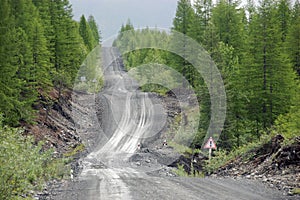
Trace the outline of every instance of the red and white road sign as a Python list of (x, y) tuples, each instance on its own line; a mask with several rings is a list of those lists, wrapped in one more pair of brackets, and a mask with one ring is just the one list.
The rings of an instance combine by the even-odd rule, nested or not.
[(217, 148), (216, 144), (213, 139), (214, 138), (210, 137), (204, 147), (204, 148), (209, 149), (216, 149)]

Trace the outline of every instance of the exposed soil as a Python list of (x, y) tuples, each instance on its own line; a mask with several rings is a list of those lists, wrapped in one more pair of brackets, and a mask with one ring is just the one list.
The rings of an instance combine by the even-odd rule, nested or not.
[(71, 90), (66, 90), (59, 98), (59, 94), (57, 90), (53, 89), (50, 93), (46, 94), (40, 90), (40, 103), (36, 107), (38, 110), (38, 114), (36, 119), (35, 124), (26, 126), (26, 132), (34, 135), (37, 141), (45, 141), (44, 148), (48, 149), (53, 147), (58, 155), (59, 156), (75, 148), (82, 142), (76, 131), (74, 122), (71, 116)]
[[(31, 125), (27, 127), (27, 131), (34, 134), (38, 141), (41, 140), (46, 141), (45, 148), (55, 148), (55, 156), (61, 156), (65, 153), (71, 151), (83, 142), (87, 147), (86, 151), (76, 155), (72, 167), (74, 179), (80, 172), (81, 168), (79, 159), (92, 150), (94, 145), (97, 141), (98, 134), (94, 123), (100, 123), (95, 119), (91, 119), (87, 115), (89, 109), (92, 101), (95, 101), (94, 96), (90, 94), (73, 93), (66, 91), (58, 101), (58, 92), (53, 90), (47, 98), (41, 95), (42, 103), (38, 106), (39, 114), (35, 125)], [(272, 139), (269, 143), (258, 149), (252, 152), (228, 163), (210, 177), (228, 177), (236, 179), (256, 179), (266, 184), (271, 187), (276, 188), (286, 195), (291, 194), (291, 189), (300, 187), (300, 138), (295, 138), (294, 144), (287, 146), (282, 146), (283, 137), (280, 134)], [(163, 132), (151, 141), (146, 141), (142, 148), (133, 155), (129, 161), (135, 168), (143, 171), (147, 168), (152, 169), (147, 173), (151, 176), (164, 177), (177, 177), (173, 170), (182, 164), (186, 172), (190, 174), (196, 171), (202, 171), (204, 162), (208, 158), (202, 155), (180, 155), (168, 146), (163, 146), (163, 141), (165, 137)], [(165, 131), (173, 121), (175, 116), (179, 115), (181, 112), (177, 98), (171, 91), (164, 97), (159, 97), (164, 104), (164, 107), (167, 112), (167, 119), (168, 123), (163, 131)], [(55, 199), (63, 185), (70, 184), (68, 181), (59, 181), (55, 180), (48, 183), (44, 190), (35, 197), (38, 199)], [(97, 117), (101, 119), (101, 107), (105, 106), (100, 97), (96, 98), (97, 104)], [(74, 116), (74, 108), (76, 108), (76, 114), (84, 116), (85, 121), (75, 123), (73, 118)], [(250, 161), (244, 161), (245, 156), (251, 157)], [(76, 96), (72, 101), (71, 95)], [(48, 102), (55, 102), (50, 104)], [(191, 165), (192, 160), (193, 167)]]
[[(84, 143), (87, 147), (86, 151), (79, 154), (72, 164), (74, 179), (80, 172), (80, 158), (85, 156), (90, 151), (92, 151), (94, 145), (97, 141), (97, 131), (94, 123), (100, 123), (95, 119), (91, 119), (87, 115), (89, 109), (92, 101), (95, 101), (94, 96), (90, 94), (78, 94), (74, 93), (76, 102), (72, 100), (70, 91), (65, 92), (59, 101), (55, 101), (58, 97), (58, 92), (53, 90), (49, 98), (54, 102), (50, 107), (47, 103), (39, 105), (39, 116), (35, 125), (28, 126), (27, 130), (35, 135), (36, 139), (46, 141), (45, 149), (51, 147), (55, 149), (58, 156), (70, 151), (80, 144)], [(299, 160), (300, 144), (300, 139), (296, 138), (294, 144), (285, 147), (281, 146), (282, 136), (278, 135), (269, 143), (245, 156), (253, 155), (250, 161), (244, 162), (244, 157), (240, 157), (224, 166), (218, 171), (211, 175), (213, 177), (228, 177), (236, 179), (257, 179), (271, 187), (279, 189), (286, 195), (290, 194), (292, 188), (300, 188), (300, 164)], [(129, 161), (131, 165), (143, 171), (147, 168), (152, 169), (147, 173), (152, 176), (163, 177), (175, 177), (174, 168), (181, 164), (189, 174), (193, 173), (191, 165), (191, 161), (193, 161), (193, 170), (202, 172), (203, 164), (207, 157), (200, 155), (180, 155), (174, 151), (171, 147), (163, 146), (164, 135), (162, 132), (158, 137), (151, 141), (145, 142), (144, 146), (131, 157)], [(165, 128), (166, 130), (175, 118), (181, 111), (179, 107), (178, 100), (171, 92), (165, 97), (160, 97), (167, 112), (168, 119), (168, 123)], [(44, 190), (38, 194), (37, 199), (56, 199), (57, 194), (64, 184), (71, 184), (66, 181), (59, 181), (55, 180), (48, 183)], [(78, 115), (83, 115), (86, 120), (75, 124), (72, 113), (75, 106)], [(101, 108), (105, 103), (101, 102), (101, 98), (96, 98), (97, 104), (97, 118), (101, 117)]]
[(292, 195), (291, 190), (295, 188), (300, 188), (300, 137), (295, 138), (293, 144), (286, 146), (282, 146), (282, 142), (284, 139), (281, 135), (277, 135), (268, 143), (259, 148), (252, 151), (245, 155), (243, 155), (236, 159), (231, 161), (216, 172), (212, 176), (234, 177), (234, 178), (238, 179), (243, 177), (249, 179), (257, 179), (265, 183), (271, 187), (276, 188), (280, 190), (285, 194)]
[[(36, 106), (39, 111), (36, 124), (27, 126), (27, 131), (35, 136), (37, 141), (44, 140), (46, 149), (52, 147), (56, 151), (54, 155), (58, 158), (82, 144), (86, 147), (85, 151), (74, 155), (75, 160), (71, 163), (70, 180), (54, 181), (48, 182), (43, 191), (36, 195), (36, 199), (46, 200), (53, 199), (100, 199), (102, 194), (107, 199), (127, 199), (124, 195), (130, 199), (275, 199), (297, 199), (293, 197), (284, 196), (275, 187), (284, 190), (287, 194), (292, 187), (299, 187), (299, 139), (293, 145), (286, 147), (281, 147), (282, 137), (278, 136), (267, 145), (254, 151), (251, 161), (245, 163), (241, 157), (229, 163), (213, 175), (218, 177), (208, 177), (201, 179), (196, 179), (188, 177), (177, 177), (173, 170), (180, 164), (190, 175), (196, 171), (202, 171), (203, 164), (207, 157), (200, 155), (180, 155), (171, 147), (164, 145), (164, 141), (167, 137), (164, 133), (179, 114), (184, 119), (184, 114), (179, 105), (187, 106), (196, 102), (192, 97), (192, 92), (181, 88), (175, 89), (164, 97), (160, 97), (155, 94), (141, 94), (133, 100), (156, 100), (162, 102), (167, 116), (167, 122), (160, 133), (143, 141), (141, 149), (135, 151), (135, 141), (131, 139), (130, 158), (118, 153), (113, 157), (98, 158), (98, 154), (93, 154), (114, 137), (114, 131), (120, 123), (112, 117), (114, 107), (119, 115), (124, 102), (112, 99), (117, 105), (110, 102), (105, 95), (112, 95), (111, 91), (120, 91), (118, 97), (123, 97), (122, 91), (126, 93), (134, 83), (123, 74), (121, 60), (113, 61), (111, 68), (106, 78), (106, 94), (92, 94), (78, 93), (68, 90), (63, 92), (59, 98), (59, 91), (53, 90), (47, 95), (40, 91), (41, 103)], [(272, 183), (274, 188), (262, 187), (261, 182)], [(113, 59), (117, 54), (113, 48), (107, 56)], [(122, 73), (122, 85), (116, 85), (116, 79), (119, 80)], [(145, 105), (136, 108), (143, 110), (147, 114)], [(159, 122), (157, 116), (152, 121), (156, 120), (155, 126)], [(127, 113), (126, 117), (130, 117), (132, 113)], [(144, 115), (138, 119), (146, 119)], [(122, 142), (123, 147), (127, 143)], [(261, 179), (259, 180), (249, 180), (247, 179)], [(123, 126), (122, 130), (128, 128)]]

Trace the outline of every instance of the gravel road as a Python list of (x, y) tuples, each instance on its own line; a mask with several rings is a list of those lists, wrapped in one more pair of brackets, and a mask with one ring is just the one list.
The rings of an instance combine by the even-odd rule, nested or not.
[[(283, 196), (280, 191), (269, 188), (260, 182), (242, 179), (238, 180), (227, 178), (194, 178), (176, 177), (169, 168), (150, 155), (147, 158), (147, 153), (142, 154), (137, 151), (138, 143), (143, 143), (146, 138), (152, 137), (161, 129), (165, 126), (166, 112), (160, 104), (158, 99), (153, 96), (138, 90), (138, 84), (126, 74), (123, 68), (122, 61), (117, 49), (113, 48), (103, 48), (103, 59), (105, 82), (105, 88), (98, 96), (98, 100), (105, 101), (106, 108), (101, 108), (101, 113), (97, 110), (90, 109), (93, 114), (98, 116), (99, 124), (95, 130), (98, 134), (94, 140), (90, 138), (87, 142), (92, 140), (94, 147), (90, 149), (90, 153), (80, 161), (82, 170), (80, 174), (72, 181), (66, 182), (57, 190), (53, 199), (88, 200), (106, 200), (123, 199), (127, 200), (154, 199), (164, 200), (173, 199), (195, 199), (199, 200), (234, 199), (252, 199), (260, 200), (273, 199), (293, 199), (293, 197)], [(165, 172), (167, 173), (159, 173), (158, 169)], [(87, 118), (81, 122), (86, 123)], [(140, 162), (134, 158), (139, 157)], [(165, 149), (166, 154), (170, 150)], [(85, 135), (90, 134), (85, 131)]]

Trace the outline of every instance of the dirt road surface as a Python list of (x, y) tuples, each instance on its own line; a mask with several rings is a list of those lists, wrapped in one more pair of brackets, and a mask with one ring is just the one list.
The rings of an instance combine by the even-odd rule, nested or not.
[[(103, 60), (105, 83), (104, 91), (97, 95), (97, 101), (102, 103), (88, 109), (90, 113), (91, 119), (85, 116), (81, 120), (79, 130), (89, 138), (86, 142), (92, 143), (89, 155), (80, 161), (81, 173), (73, 180), (65, 183), (55, 191), (51, 198), (60, 200), (112, 200), (119, 199), (130, 200), (153, 199), (165, 200), (178, 199), (187, 200), (191, 199), (200, 200), (233, 199), (244, 200), (291, 199), (293, 197), (283, 196), (280, 191), (269, 188), (263, 184), (258, 182), (244, 179), (236, 180), (228, 178), (194, 178), (176, 177), (169, 168), (150, 155), (147, 158), (147, 153), (139, 154), (137, 152), (138, 143), (143, 143), (145, 139), (153, 137), (165, 126), (166, 113), (162, 106), (159, 104), (159, 100), (147, 93), (141, 92), (137, 83), (127, 75), (123, 68), (121, 56), (116, 48), (103, 48)], [(94, 133), (90, 132), (86, 129), (87, 123), (98, 125), (92, 125)], [(159, 173), (164, 170), (167, 173)], [(101, 104), (103, 107), (96, 107)], [(139, 160), (135, 159), (139, 156)], [(94, 135), (89, 137), (89, 134)]]

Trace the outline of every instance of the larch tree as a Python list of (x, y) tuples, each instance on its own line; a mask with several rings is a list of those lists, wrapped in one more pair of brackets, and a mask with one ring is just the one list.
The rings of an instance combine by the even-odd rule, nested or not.
[(72, 10), (68, 0), (56, 0), (51, 2), (50, 6), (51, 22), (52, 27), (53, 25), (54, 34), (53, 38), (51, 42), (54, 48), (53, 59), (52, 61), (54, 66), (55, 70), (53, 74), (54, 86), (59, 90), (59, 97), (61, 95), (63, 88), (71, 86), (77, 72), (77, 70), (81, 64), (82, 60), (86, 54), (86, 49), (82, 49), (82, 40), (79, 35), (78, 26), (72, 19)]
[(19, 79), (21, 83), (20, 90), (20, 100), (21, 106), (19, 109), (20, 116), (20, 120), (25, 121), (30, 121), (34, 118), (33, 108), (33, 104), (37, 101), (38, 97), (38, 88), (43, 87), (50, 83), (50, 76), (48, 72), (49, 62), (49, 53), (47, 49), (46, 43), (46, 39), (44, 35), (44, 30), (40, 20), (38, 12), (36, 8), (32, 2), (28, 2), (24, 0), (12, 0), (11, 5), (12, 13), (14, 13), (15, 21), (15, 25), (17, 32), (17, 40), (18, 50), (17, 54), (18, 60), (18, 70), (16, 75)]
[(233, 47), (235, 52), (234, 53), (239, 56), (239, 60), (241, 57), (241, 55), (244, 49), (245, 37), (243, 21), (245, 13), (243, 9), (239, 8), (239, 3), (231, 1), (224, 0), (220, 0), (217, 4), (212, 10), (211, 20), (214, 25), (217, 34), (220, 41)]
[(257, 13), (252, 15), (249, 28), (249, 47), (246, 60), (243, 64), (242, 76), (244, 79), (244, 90), (246, 93), (249, 104), (247, 102), (248, 116), (254, 123), (255, 128), (254, 129), (258, 137), (260, 134), (260, 130), (265, 130), (273, 124), (277, 116), (288, 111), (290, 104), (292, 94), (293, 96), (294, 73), (285, 53), (281, 51), (282, 40), (281, 39), (280, 24), (276, 16), (278, 12), (278, 6), (269, 0), (262, 0)]
[(182, 39), (178, 41), (178, 37), (176, 36), (176, 31), (191, 38), (195, 39), (196, 36), (194, 30), (193, 32), (193, 28), (195, 21), (195, 13), (192, 7), (190, 0), (180, 0), (177, 6), (176, 15), (173, 21), (173, 25), (172, 29), (175, 33), (173, 34), (174, 38), (171, 45), (173, 45), (179, 52), (180, 50), (183, 57), (183, 58), (178, 57), (180, 56), (174, 56), (173, 59), (173, 65), (176, 66), (176, 70), (183, 74), (188, 81), (193, 82), (193, 75), (191, 70), (190, 69), (191, 67), (189, 63), (187, 63), (186, 58), (193, 53), (188, 51), (186, 45), (187, 45), (186, 38), (184, 37), (179, 37)]
[(12, 13), (10, 1), (8, 0), (1, 0), (0, 15), (0, 110), (3, 115), (5, 123), (13, 126), (19, 123), (20, 114), (17, 111), (21, 105), (20, 104), (19, 99), (21, 82), (19, 80), (16, 76), (18, 69), (18, 63), (19, 61), (17, 55), (18, 47), (17, 42), (17, 31), (15, 27), (14, 17)]
[(291, 16), (291, 22), (288, 31), (286, 42), (286, 49), (294, 69), (297, 73), (299, 79), (300, 73), (300, 5), (299, 0), (297, 0), (294, 5)]

